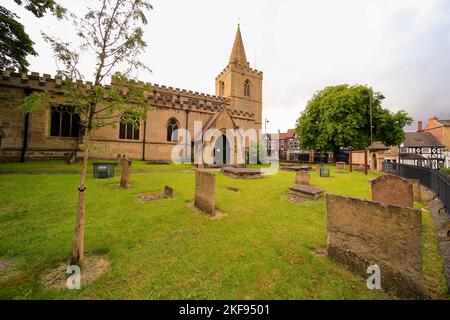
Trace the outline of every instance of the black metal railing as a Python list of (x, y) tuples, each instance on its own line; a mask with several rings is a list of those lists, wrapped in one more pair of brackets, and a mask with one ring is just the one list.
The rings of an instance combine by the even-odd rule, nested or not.
[(410, 165), (387, 162), (383, 162), (382, 167), (383, 172), (395, 174), (408, 179), (415, 179), (420, 180), (421, 184), (425, 186), (434, 192), (440, 199), (442, 203), (443, 203), (448, 215), (450, 212), (450, 177), (447, 175), (441, 173), (437, 170), (429, 168)]

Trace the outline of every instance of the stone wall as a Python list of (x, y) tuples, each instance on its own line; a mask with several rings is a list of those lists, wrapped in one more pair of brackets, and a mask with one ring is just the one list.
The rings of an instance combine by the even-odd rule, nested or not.
[[(259, 128), (261, 124), (256, 124), (257, 115), (253, 109), (236, 103), (227, 98), (195, 92), (154, 84), (152, 93), (148, 98), (148, 104), (152, 106), (147, 115), (147, 122), (141, 121), (140, 136), (138, 140), (119, 140), (119, 128), (105, 127), (95, 132), (91, 139), (92, 144), (91, 153), (92, 158), (103, 159), (116, 159), (117, 154), (125, 154), (132, 160), (159, 160), (170, 161), (172, 148), (176, 144), (167, 140), (167, 123), (170, 118), (176, 118), (180, 128), (187, 128), (194, 140), (194, 121), (201, 121), (205, 124), (214, 115), (226, 109), (237, 125), (244, 130), (251, 128)], [(46, 90), (52, 94), (54, 103), (64, 105), (65, 101), (62, 91), (62, 80), (47, 74), (31, 73), (19, 73), (12, 70), (0, 71), (0, 161), (17, 161), (20, 157), (24, 139), (24, 115), (19, 109), (26, 92)], [(55, 137), (50, 136), (50, 114), (49, 109), (43, 109), (30, 115), (28, 138), (28, 147), (25, 155), (27, 159), (50, 159), (65, 158), (74, 152), (79, 151), (79, 138)], [(117, 114), (118, 120), (121, 114)]]
[(401, 206), (406, 207), (413, 207), (414, 197), (413, 189), (413, 185), (403, 178), (395, 175), (383, 175), (371, 181), (372, 196), (372, 200), (382, 203)]
[(195, 206), (201, 210), (211, 215), (215, 215), (215, 204), (216, 182), (216, 176), (203, 170), (196, 170), (196, 181), (195, 202)]
[(330, 258), (338, 262), (342, 263), (352, 271), (368, 279), (367, 268), (372, 265), (377, 264), (381, 271), (381, 284), (383, 289), (392, 290), (405, 297), (420, 298), (424, 295), (423, 278), (422, 241), (421, 234), (421, 215), (419, 210), (389, 205), (363, 200), (329, 194), (327, 195), (328, 227), (328, 254)]

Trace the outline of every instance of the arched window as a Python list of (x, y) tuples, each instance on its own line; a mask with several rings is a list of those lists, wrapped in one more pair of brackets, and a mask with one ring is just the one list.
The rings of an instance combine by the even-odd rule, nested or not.
[(130, 140), (139, 140), (140, 132), (140, 123), (139, 119), (129, 114), (124, 114), (121, 118), (121, 119), (119, 127), (119, 139)]
[(50, 114), (50, 136), (61, 137), (78, 137), (80, 128), (80, 116), (75, 111), (74, 107), (68, 106), (64, 106), (56, 105), (51, 107)]
[(222, 81), (220, 81), (219, 88), (219, 96), (224, 96), (225, 86), (224, 82)]
[(244, 96), (249, 97), (250, 95), (250, 84), (249, 80), (246, 80), (244, 84)]
[(178, 122), (175, 118), (170, 118), (167, 124), (167, 141), (169, 141), (176, 142), (178, 139), (178, 135), (177, 131), (179, 127), (179, 123)]

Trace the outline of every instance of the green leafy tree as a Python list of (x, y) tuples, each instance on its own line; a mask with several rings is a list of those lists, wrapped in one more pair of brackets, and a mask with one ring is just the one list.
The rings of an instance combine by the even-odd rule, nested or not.
[(371, 108), (372, 110), (372, 123), (373, 141), (381, 141), (388, 146), (399, 145), (404, 139), (404, 127), (411, 124), (413, 119), (403, 110), (394, 113), (382, 107), (381, 103), (384, 98), (380, 92), (374, 92), (372, 88), (360, 85), (350, 86), (345, 84), (327, 87), (321, 91), (317, 92), (311, 99), (297, 121), (297, 132), (302, 150), (337, 151), (342, 147), (351, 147), (355, 149), (365, 149), (371, 144), (370, 128)]
[[(138, 58), (147, 45), (143, 38), (143, 26), (147, 24), (146, 14), (153, 8), (146, 0), (101, 0), (96, 8), (88, 8), (86, 13), (80, 17), (70, 13), (67, 18), (73, 22), (76, 34), (80, 39), (80, 46), (76, 50), (71, 48), (70, 43), (66, 43), (47, 35), (43, 34), (44, 39), (50, 44), (56, 57), (64, 66), (61, 75), (64, 84), (63, 89), (67, 104), (73, 106), (80, 117), (82, 143), (79, 147), (83, 152), (83, 160), (79, 186), (78, 210), (72, 256), (72, 264), (82, 265), (84, 249), (84, 225), (86, 194), (86, 176), (89, 156), (90, 138), (93, 131), (106, 126), (115, 126), (120, 122), (129, 123), (137, 127), (150, 107), (147, 102), (147, 98), (152, 90), (151, 86), (128, 80), (131, 73), (141, 69), (149, 70)], [(53, 96), (47, 92), (36, 92), (24, 99), (23, 108), (24, 112), (31, 112), (43, 108), (48, 108)], [(85, 78), (79, 68), (81, 54), (95, 57), (94, 76), (93, 83), (82, 84)], [(112, 85), (102, 85), (108, 76), (112, 76)]]
[[(13, 68), (26, 69), (29, 64), (27, 60), (28, 55), (36, 56), (37, 54), (33, 47), (34, 43), (27, 34), (23, 25), (17, 21), (18, 16), (4, 7), (0, 5), (0, 69)], [(24, 8), (31, 12), (37, 17), (42, 17), (48, 10), (55, 14), (58, 18), (62, 18), (65, 11), (65, 9), (52, 0), (13, 0), (19, 5), (24, 5)]]

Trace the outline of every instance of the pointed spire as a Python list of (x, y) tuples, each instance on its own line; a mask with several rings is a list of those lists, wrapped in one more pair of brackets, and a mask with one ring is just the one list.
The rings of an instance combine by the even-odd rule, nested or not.
[(241, 65), (247, 65), (248, 67), (248, 63), (246, 57), (245, 51), (241, 34), (240, 29), (240, 24), (238, 24), (238, 26), (234, 43), (231, 53), (229, 62), (232, 63), (232, 62), (236, 62)]

